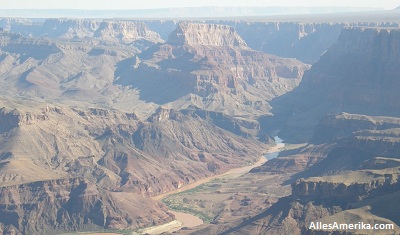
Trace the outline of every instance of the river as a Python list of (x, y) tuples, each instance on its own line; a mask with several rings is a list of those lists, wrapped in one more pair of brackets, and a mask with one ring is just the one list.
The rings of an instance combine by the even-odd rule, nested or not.
[[(214, 179), (227, 176), (236, 176), (245, 174), (255, 167), (261, 166), (263, 164), (268, 160), (278, 157), (279, 153), (285, 145), (282, 139), (275, 135), (274, 139), (277, 145), (269, 149), (265, 155), (261, 157), (259, 161), (252, 165), (232, 169), (225, 173), (205, 178), (190, 184), (184, 186), (178, 189), (153, 197), (154, 200), (160, 201), (167, 196), (178, 193), (183, 192), (187, 190), (192, 189), (200, 185), (208, 182)], [(168, 210), (176, 216), (176, 220), (172, 222), (158, 226), (153, 227), (142, 230), (142, 234), (146, 233), (151, 234), (159, 234), (165, 232), (171, 232), (180, 230), (183, 227), (195, 227), (204, 223), (199, 217), (188, 213)]]

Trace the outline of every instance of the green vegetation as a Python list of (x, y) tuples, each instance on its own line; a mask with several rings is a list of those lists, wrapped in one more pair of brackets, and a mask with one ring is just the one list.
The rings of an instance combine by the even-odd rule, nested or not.
[(129, 235), (133, 234), (134, 230), (120, 230), (106, 229), (102, 229), (104, 230), (92, 231), (81, 232), (67, 233), (63, 233), (58, 235), (76, 235), (78, 234), (83, 235), (88, 234), (92, 234), (96, 233), (97, 234), (108, 233), (112, 233), (124, 235)]
[(204, 223), (210, 223), (213, 219), (213, 218), (206, 214), (202, 212), (189, 207), (183, 205), (179, 205), (169, 204), (165, 201), (162, 201), (171, 209), (177, 211), (189, 213), (198, 217), (203, 220)]
[(280, 152), (291, 150), (299, 149), (306, 146), (307, 144), (308, 143), (295, 144), (285, 143), (285, 146), (279, 150), (282, 151)]
[[(198, 217), (203, 220), (204, 223), (209, 223), (213, 220), (213, 216), (208, 213), (203, 212), (205, 211), (199, 211), (205, 207), (196, 200), (190, 200), (191, 196), (199, 193), (203, 193), (214, 187), (209, 185), (209, 183), (205, 183), (196, 187), (192, 189), (186, 190), (186, 191), (171, 195), (161, 200), (163, 203), (173, 210), (182, 212), (189, 213)], [(200, 210), (195, 209), (197, 206)], [(215, 179), (211, 181), (212, 183)]]

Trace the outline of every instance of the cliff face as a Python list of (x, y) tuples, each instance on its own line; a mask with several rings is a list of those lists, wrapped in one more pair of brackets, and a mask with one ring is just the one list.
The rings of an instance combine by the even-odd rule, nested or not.
[(339, 205), (359, 201), (369, 197), (374, 197), (396, 191), (400, 189), (399, 180), (399, 168), (395, 167), (396, 168), (390, 168), (383, 170), (362, 170), (340, 175), (336, 175), (323, 177), (313, 177), (305, 179), (301, 179), (292, 184), (292, 196), (308, 201), (313, 200), (323, 201)]
[(287, 58), (296, 58), (306, 63), (312, 64), (318, 61), (329, 47), (336, 42), (343, 28), (350, 27), (389, 27), (398, 28), (399, 23), (361, 23), (354, 22), (350, 23), (317, 23), (309, 22), (311, 23), (277, 22), (235, 22), (237, 32), (239, 33), (251, 48)]
[[(372, 114), (386, 116), (398, 116), (398, 105), (395, 101), (399, 98), (395, 88), (400, 86), (399, 81), (396, 75), (400, 72), (398, 64), (400, 64), (400, 58), (398, 49), (400, 41), (400, 30), (394, 29), (358, 28), (346, 28), (342, 32), (337, 42), (324, 55), (318, 63), (316, 63), (306, 76), (304, 85), (308, 85), (325, 91), (326, 93), (322, 99), (331, 102), (335, 102), (335, 106), (351, 113)], [(341, 89), (338, 87), (348, 87)]]
[(304, 162), (318, 157), (320, 158), (291, 177), (298, 180), (292, 183), (292, 195), (286, 198), (282, 198), (268, 210), (263, 213), (262, 218), (239, 229), (239, 233), (245, 231), (265, 231), (265, 233), (285, 233), (310, 234), (376, 234), (374, 230), (350, 229), (343, 229), (338, 231), (314, 229), (308, 228), (311, 222), (333, 223), (357, 223), (361, 221), (365, 223), (372, 223), (395, 224), (394, 230), (381, 230), (381, 234), (399, 233), (398, 218), (392, 214), (393, 209), (398, 207), (398, 196), (400, 191), (399, 144), (399, 118), (384, 116), (371, 116), (356, 114), (341, 113), (343, 114), (325, 116), (316, 127), (312, 141), (321, 145), (307, 146), (293, 154), (283, 152), (283, 156), (272, 160), (256, 169), (277, 174), (282, 174), (288, 171), (296, 171), (293, 162)]
[[(43, 112), (30, 112), (18, 110), (1, 109), (0, 129), (3, 135), (0, 140), (10, 140), (9, 144), (4, 144), (1, 149), (2, 171), (0, 186), (35, 181), (37, 177), (30, 178), (24, 173), (36, 171), (42, 167), (44, 171), (39, 175), (47, 178), (58, 177), (65, 177), (65, 173), (77, 177), (85, 176), (105, 188), (112, 189), (119, 187), (129, 188), (129, 191), (153, 196), (200, 178), (214, 174), (230, 168), (243, 162), (252, 161), (262, 152), (263, 144), (256, 141), (257, 125), (252, 126), (243, 121), (235, 121), (235, 119), (217, 115), (213, 117), (194, 113), (190, 111), (178, 111), (170, 109), (160, 108), (145, 121), (138, 120), (135, 114), (96, 108), (84, 110), (77, 108), (71, 109), (67, 108), (47, 107)], [(188, 169), (182, 162), (184, 158), (197, 163), (191, 168), (200, 174), (191, 174), (182, 169)], [(235, 130), (234, 125), (238, 128), (237, 133), (249, 138), (249, 140), (234, 134)], [(166, 170), (167, 166), (177, 170), (176, 174)], [(24, 146), (14, 146), (14, 142), (21, 142)], [(13, 168), (25, 169), (18, 172), (13, 171)], [(53, 126), (53, 122), (59, 122), (58, 126)], [(152, 162), (159, 157), (158, 163)], [(245, 158), (250, 153), (253, 157)], [(135, 182), (132, 186), (129, 181)], [(171, 165), (174, 160), (176, 165)], [(32, 163), (31, 169), (28, 163)], [(48, 177), (44, 176), (47, 171)]]
[[(292, 185), (292, 195), (281, 199), (270, 208), (248, 223), (244, 223), (234, 232), (238, 234), (255, 232), (269, 234), (375, 234), (377, 231), (343, 229), (339, 231), (324, 231), (308, 228), (311, 222), (338, 223), (373, 223), (395, 224), (395, 229), (382, 231), (381, 234), (395, 234), (399, 232), (398, 217), (393, 215), (393, 208), (398, 208), (398, 197), (400, 190), (399, 179), (399, 151), (400, 147), (399, 118), (391, 116), (396, 110), (385, 109), (384, 114), (389, 116), (371, 116), (363, 114), (352, 114), (346, 113), (325, 115), (319, 122), (314, 129), (311, 141), (314, 145), (306, 146), (300, 150), (283, 152), (283, 156), (270, 161), (255, 170), (280, 174), (300, 168), (289, 181), (297, 179)], [(344, 86), (345, 82), (350, 83), (354, 80), (365, 81), (365, 87), (355, 86), (345, 94), (357, 97), (357, 93), (368, 87), (371, 89), (378, 84), (375, 80), (390, 79), (390, 75), (384, 78), (356, 71), (352, 76), (344, 72), (342, 76), (328, 77), (336, 81), (331, 81), (326, 76), (310, 78), (301, 84), (313, 84), (313, 89), (307, 90), (311, 98), (304, 99), (300, 96), (296, 96), (298, 106), (293, 108), (296, 112), (290, 114), (302, 118), (313, 117), (313, 110), (320, 115), (326, 113), (331, 113), (337, 102), (342, 102), (344, 107), (347, 101), (338, 99), (340, 95), (331, 100), (327, 93), (335, 89), (340, 89), (336, 82)], [(340, 52), (351, 56), (356, 53), (362, 63), (361, 55), (374, 57), (384, 61), (396, 52), (382, 51), (382, 58), (376, 50), (368, 49), (365, 45), (353, 50), (343, 45), (347, 49)], [(375, 108), (373, 103), (370, 107), (358, 100), (365, 113)], [(320, 105), (309, 109), (303, 109), (310, 104), (302, 103), (305, 99)], [(381, 30), (369, 34), (374, 42)], [(313, 74), (318, 67), (319, 61), (309, 72)], [(361, 79), (354, 74), (363, 74)], [(383, 32), (383, 38), (387, 37), (387, 32)], [(390, 74), (390, 71), (382, 70), (385, 74)], [(378, 100), (383, 97), (371, 97)], [(314, 163), (309, 161), (318, 158)], [(327, 63), (326, 68), (331, 68)], [(315, 91), (318, 87), (321, 91)], [(311, 165), (303, 164), (311, 162)], [(392, 85), (397, 86), (395, 81)]]
[[(58, 37), (65, 38), (72, 38), (76, 37), (81, 38), (88, 37), (92, 37), (94, 33), (99, 27), (100, 21), (96, 20), (82, 19), (46, 19), (41, 26), (39, 30), (31, 32), (32, 36), (46, 36), (52, 38)], [(14, 29), (11, 26), (11, 28), (13, 31), (18, 29)]]
[(329, 115), (324, 117), (315, 128), (313, 137), (310, 139), (314, 143), (330, 143), (332, 146), (329, 152), (324, 159), (319, 162), (302, 174), (309, 176), (315, 176), (323, 174), (329, 174), (352, 170), (362, 169), (365, 162), (377, 157), (384, 157), (397, 159), (399, 154), (400, 138), (399, 126), (400, 122), (399, 118), (382, 116), (372, 116), (343, 113), (339, 115)]
[(93, 35), (95, 37), (101, 38), (102, 40), (113, 41), (119, 40), (119, 42), (126, 43), (133, 42), (136, 40), (149, 40), (155, 43), (162, 41), (159, 35), (155, 32), (149, 30), (145, 24), (141, 22), (112, 22), (104, 21), (99, 24), (99, 26), (96, 30)]
[(30, 125), (38, 122), (47, 120), (48, 116), (44, 113), (39, 114), (31, 113), (24, 113), (20, 112), (16, 109), (12, 110), (8, 110), (8, 109), (4, 107), (0, 109), (0, 128), (1, 132), (5, 132), (13, 128), (15, 128), (21, 125)]
[[(389, 27), (398, 28), (399, 24), (395, 22), (374, 22), (371, 18), (371, 22), (336, 22), (310, 22), (306, 21), (302, 22), (277, 21), (267, 22), (257, 22), (242, 20), (214, 20), (200, 21), (201, 23), (231, 26), (250, 48), (279, 56), (287, 58), (295, 58), (305, 63), (312, 64), (318, 61), (330, 46), (336, 42), (343, 28), (350, 27)], [(145, 21), (146, 24), (153, 30), (159, 33), (163, 39), (167, 40), (168, 36), (179, 22), (170, 20), (171, 21)]]
[[(380, 234), (398, 234), (400, 228), (395, 224), (399, 222), (398, 216), (393, 215), (393, 210), (399, 207), (398, 198), (400, 191), (399, 176), (400, 168), (398, 167), (399, 159), (379, 158), (371, 160), (365, 164), (365, 169), (343, 174), (319, 177), (314, 177), (298, 180), (292, 184), (292, 195), (281, 198), (269, 208), (258, 215), (240, 223), (236, 222), (234, 228), (225, 230), (226, 234), (320, 234), (376, 234), (376, 231), (369, 230), (355, 229), (330, 230), (310, 229), (309, 228), (311, 222), (319, 222), (330, 224), (334, 222), (341, 223), (352, 223), (356, 224), (361, 222), (373, 224), (375, 223), (394, 224), (394, 230), (382, 230)], [(372, 164), (378, 163), (380, 169), (374, 169), (377, 166)], [(373, 169), (367, 167), (373, 166)]]
[[(174, 217), (166, 212), (166, 208), (152, 201), (149, 197), (164, 193), (200, 179), (223, 172), (233, 167), (253, 162), (261, 155), (266, 146), (250, 136), (257, 133), (257, 126), (244, 121), (241, 122), (223, 115), (203, 113), (199, 111), (187, 110), (182, 112), (165, 108), (160, 108), (146, 120), (140, 121), (135, 114), (100, 108), (71, 108), (64, 106), (48, 106), (37, 108), (33, 102), (32, 107), (13, 104), (17, 109), (4, 108), (0, 110), (1, 149), (0, 154), (0, 203), (1, 214), (0, 229), (7, 229), (11, 226), (23, 234), (39, 233), (43, 231), (54, 233), (71, 230), (95, 230), (103, 228), (118, 229), (145, 227), (170, 221)], [(235, 125), (248, 131), (247, 139), (229, 131)], [(224, 123), (233, 123), (224, 127)], [(42, 219), (33, 220), (34, 216)]]
[[(141, 99), (161, 104), (172, 102), (172, 107), (182, 108), (183, 99), (187, 108), (188, 104), (213, 111), (220, 111), (224, 108), (226, 113), (236, 113), (251, 112), (255, 114), (268, 111), (269, 107), (265, 100), (269, 100), (290, 90), (297, 85), (304, 71), (309, 67), (294, 59), (285, 59), (250, 50), (232, 28), (226, 26), (188, 23), (181, 23), (175, 31), (171, 34), (167, 43), (155, 46), (129, 61), (130, 68), (121, 64), (115, 73), (120, 76), (117, 84), (131, 85), (141, 91)], [(241, 103), (240, 107), (236, 107), (235, 102)]]
[(312, 202), (318, 205), (322, 205), (326, 208), (331, 208), (336, 205), (341, 207), (344, 211), (340, 211), (313, 219), (313, 222), (332, 223), (333, 221), (339, 223), (352, 223), (356, 224), (361, 221), (366, 224), (382, 223), (383, 224), (394, 224), (394, 228), (386, 230), (377, 231), (358, 228), (353, 229), (323, 230), (320, 228), (309, 228), (310, 221), (304, 224), (302, 230), (302, 234), (397, 234), (400, 228), (395, 224), (399, 222), (398, 217), (392, 215), (392, 209), (398, 207), (397, 198), (400, 192), (399, 177), (400, 170), (398, 166), (392, 167), (400, 162), (398, 159), (390, 159), (380, 158), (371, 160), (365, 165), (374, 168), (378, 165), (379, 170), (364, 170), (354, 171), (350, 173), (325, 177), (315, 177), (299, 180), (292, 184), (292, 197), (303, 204)]
[(325, 158), (332, 149), (331, 145), (314, 145), (302, 147), (293, 151), (284, 151), (279, 154), (282, 155), (275, 158), (270, 159), (265, 163), (262, 166), (253, 168), (250, 172), (251, 173), (266, 172), (274, 174), (283, 174), (287, 172), (290, 172), (296, 175), (296, 173), (301, 174), (302, 171), (305, 171)]
[[(291, 22), (285, 21), (261, 22), (257, 22), (242, 20), (218, 20), (196, 21), (198, 23), (217, 25), (226, 25), (231, 26), (250, 48), (279, 56), (287, 58), (295, 58), (305, 63), (312, 64), (318, 61), (320, 57), (331, 45), (335, 43), (342, 29), (348, 27), (389, 27), (398, 28), (399, 24), (395, 22), (374, 22), (371, 18), (371, 22), (359, 20), (361, 22), (336, 22), (332, 23), (322, 22)], [(71, 38), (76, 37), (80, 38), (91, 37), (96, 33), (98, 36), (102, 34), (98, 29), (104, 30), (105, 25), (117, 24), (114, 22), (85, 19), (81, 20), (61, 19), (48, 19), (43, 24), (30, 22), (22, 19), (0, 19), (0, 25), (2, 24), (13, 32), (24, 34), (22, 35)], [(126, 21), (122, 23), (130, 26), (144, 24), (153, 32), (157, 32), (163, 40), (167, 41), (169, 36), (178, 26), (180, 21), (172, 20), (152, 20), (138, 21)], [(106, 30), (110, 33), (103, 32), (105, 39), (114, 41), (118, 38), (127, 40), (131, 40), (133, 32), (127, 32), (121, 26), (114, 26), (121, 29), (125, 33), (119, 34), (114, 29)], [(153, 35), (147, 29), (148, 35)], [(220, 40), (213, 38), (214, 42)], [(201, 40), (206, 39), (202, 35)], [(243, 42), (235, 42), (240, 45)], [(113, 34), (114, 38), (109, 36)]]
[[(12, 225), (15, 229), (23, 234), (35, 234), (40, 233), (45, 234), (58, 233), (63, 231), (80, 230), (93, 230), (106, 228), (111, 229), (122, 229), (128, 226), (139, 227), (148, 225), (150, 223), (164, 223), (172, 220), (171, 216), (161, 209), (157, 209), (160, 205), (153, 201), (134, 194), (124, 193), (108, 192), (88, 181), (82, 178), (70, 178), (68, 179), (63, 179), (44, 181), (5, 187), (0, 187), (0, 212), (2, 215), (0, 219), (0, 224), (8, 226)], [(154, 208), (154, 212), (145, 214), (146, 208)], [(131, 213), (124, 213), (129, 210)]]
[[(376, 116), (373, 117), (364, 115), (342, 113), (338, 115), (328, 115), (324, 116), (316, 126), (314, 130), (313, 136), (311, 140), (312, 143), (326, 143), (338, 139), (346, 138), (354, 135), (367, 137), (368, 136), (378, 136), (380, 131), (382, 136), (380, 137), (385, 137), (384, 130), (392, 129), (391, 137), (395, 137), (395, 129), (400, 128), (400, 119), (392, 117)], [(386, 137), (390, 137), (387, 134)]]
[(178, 45), (182, 46), (186, 44), (193, 46), (223, 46), (242, 47), (246, 47), (246, 44), (242, 38), (236, 33), (234, 29), (228, 26), (222, 25), (203, 24), (183, 23), (179, 23), (175, 31), (171, 33), (167, 42), (173, 45)]
[(236, 29), (240, 35), (241, 35), (251, 48), (262, 51), (266, 53), (272, 54), (288, 58), (296, 58), (306, 63), (312, 64), (319, 60), (320, 56), (324, 53), (327, 48), (335, 42), (342, 29), (346, 24), (340, 23), (304, 23), (282, 22), (256, 22), (252, 23), (244, 22), (235, 22)]
[[(342, 112), (384, 116), (399, 116), (399, 106), (397, 101), (400, 97), (397, 89), (400, 85), (398, 77), (400, 60), (399, 53), (396, 49), (399, 45), (400, 31), (396, 29), (362, 28), (347, 28), (342, 31), (337, 42), (328, 49), (318, 62), (314, 64), (310, 70), (306, 72), (300, 85), (291, 92), (277, 99), (274, 103), (275, 112), (290, 116), (287, 125), (292, 130), (286, 129), (282, 133), (295, 135), (296, 125), (308, 130), (306, 138), (310, 137), (312, 126), (325, 114)], [(306, 116), (311, 121), (307, 123), (303, 121)]]
[(143, 22), (135, 21), (114, 21), (90, 19), (47, 19), (42, 23), (35, 23), (23, 21), (11, 20), (10, 21), (3, 23), (9, 26), (10, 32), (19, 33), (27, 37), (39, 37), (56, 38), (71, 39), (77, 41), (87, 40), (89, 41), (98, 40), (107, 41), (105, 42), (131, 43), (138, 40), (146, 40), (153, 43), (161, 42), (162, 41), (160, 37), (156, 32), (149, 30)]
[[(99, 102), (123, 109), (130, 108), (129, 113), (134, 108), (128, 104), (134, 101), (137, 106), (146, 106), (145, 116), (151, 112), (148, 102), (154, 102), (153, 106), (174, 102), (170, 107), (176, 109), (185, 109), (190, 106), (194, 106), (231, 115), (262, 115), (270, 109), (268, 101), (291, 90), (297, 85), (308, 66), (294, 59), (285, 59), (251, 50), (231, 27), (227, 26), (183, 23), (171, 36), (171, 42), (153, 45), (159, 41), (154, 32), (149, 30), (143, 22), (126, 22), (78, 20), (59, 20), (47, 20), (39, 27), (53, 27), (60, 29), (59, 33), (43, 38), (25, 37), (18, 34), (6, 33), (0, 37), (1, 56), (0, 65), (0, 75), (5, 78), (1, 82), (3, 92), (11, 96), (26, 95), (34, 97), (39, 96), (49, 100), (66, 98), (80, 102)], [(138, 56), (137, 52), (152, 47)], [(121, 95), (129, 93), (131, 97)], [(133, 89), (127, 89), (131, 84)]]

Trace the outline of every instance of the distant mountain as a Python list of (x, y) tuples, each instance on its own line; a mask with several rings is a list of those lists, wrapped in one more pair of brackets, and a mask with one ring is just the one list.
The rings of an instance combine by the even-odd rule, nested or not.
[(47, 10), (43, 9), (32, 10), (28, 9), (14, 9), (0, 10), (0, 15), (4, 17), (44, 18), (70, 17), (85, 18), (140, 18), (189, 18), (208, 17), (206, 18), (225, 17), (252, 16), (285, 15), (306, 14), (325, 14), (343, 12), (354, 12), (383, 10), (375, 8), (339, 7), (215, 7), (209, 6), (211, 7), (200, 7), (145, 9), (113, 10), (77, 10), (51, 9)]

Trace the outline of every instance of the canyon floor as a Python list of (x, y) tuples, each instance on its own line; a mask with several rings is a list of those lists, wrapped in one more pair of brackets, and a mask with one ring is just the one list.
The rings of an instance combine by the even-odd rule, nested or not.
[[(225, 210), (229, 210), (235, 213), (252, 214), (245, 211), (255, 209), (250, 207), (246, 208), (242, 208), (242, 212), (236, 210), (227, 202), (230, 201), (234, 202), (239, 195), (245, 199), (247, 203), (255, 203), (250, 200), (246, 200), (246, 198), (251, 198), (261, 204), (265, 201), (275, 199), (289, 194), (287, 188), (282, 188), (280, 184), (288, 178), (284, 176), (268, 176), (264, 174), (249, 174), (250, 170), (263, 164), (268, 160), (264, 155), (259, 161), (252, 165), (238, 168), (232, 169), (225, 173), (204, 179), (171, 192), (152, 198), (156, 200), (160, 200), (170, 208), (172, 212), (177, 214), (177, 220), (182, 222), (182, 225), (171, 230), (163, 229), (157, 230), (157, 232), (174, 232), (183, 228), (188, 229), (192, 229), (205, 223), (216, 222), (215, 218), (221, 216)], [(269, 149), (266, 154), (277, 153), (284, 148), (284, 143), (278, 143), (277, 145)], [(235, 218), (228, 215), (224, 215), (229, 220)], [(266, 209), (259, 204), (258, 210)], [(273, 184), (269, 183), (266, 186), (265, 182), (274, 182)], [(147, 229), (143, 231), (152, 234)], [(218, 222), (223, 222), (223, 220), (218, 219)], [(189, 215), (196, 215), (194, 217)]]

